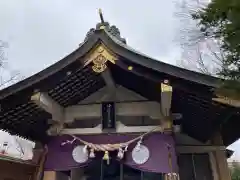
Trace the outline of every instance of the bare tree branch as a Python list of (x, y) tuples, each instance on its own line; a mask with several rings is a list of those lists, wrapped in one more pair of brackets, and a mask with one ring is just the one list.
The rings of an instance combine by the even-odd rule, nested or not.
[(20, 73), (16, 71), (11, 70), (7, 65), (7, 60), (6, 56), (5, 51), (8, 46), (9, 45), (5, 42), (0, 40), (0, 89), (1, 89), (7, 86), (20, 80)]
[[(8, 46), (9, 45), (5, 42), (0, 40), (0, 89), (5, 87), (11, 84), (16, 82), (22, 79), (19, 79), (24, 77), (21, 77), (19, 72), (18, 71), (14, 71), (9, 68), (7, 63), (7, 59), (6, 56), (5, 51)], [(15, 140), (15, 144), (14, 145), (16, 149), (17, 150), (18, 150), (20, 154), (20, 158), (22, 158), (25, 154), (25, 152), (23, 146), (16, 137), (11, 135)], [(0, 110), (1, 112), (1, 108)]]
[(206, 7), (208, 0), (182, 0), (176, 2), (177, 7), (177, 11), (175, 14), (180, 23), (180, 27), (179, 27), (176, 39), (177, 43), (179, 43), (182, 49), (182, 57), (180, 62), (180, 66), (182, 66), (188, 69), (199, 71), (203, 73), (213, 75), (217, 75), (222, 66), (222, 61), (224, 57), (224, 53), (221, 51), (220, 47), (219, 42), (214, 39), (211, 31), (207, 35), (201, 31), (201, 27), (199, 26), (197, 21), (192, 18), (192, 14), (196, 13), (198, 11), (202, 8)]

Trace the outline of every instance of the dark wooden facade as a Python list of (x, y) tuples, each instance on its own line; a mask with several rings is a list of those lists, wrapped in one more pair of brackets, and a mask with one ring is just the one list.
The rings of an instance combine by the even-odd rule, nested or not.
[(34, 180), (38, 167), (38, 165), (31, 162), (23, 161), (18, 159), (2, 156), (0, 156), (0, 179), (3, 180)]

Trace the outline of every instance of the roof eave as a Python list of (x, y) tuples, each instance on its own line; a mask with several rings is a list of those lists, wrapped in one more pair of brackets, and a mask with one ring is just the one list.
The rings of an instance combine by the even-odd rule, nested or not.
[(175, 66), (164, 63), (151, 58), (148, 56), (138, 52), (134, 50), (130, 47), (116, 39), (116, 38), (105, 30), (99, 29), (101, 30), (95, 30), (95, 33), (88, 37), (85, 42), (81, 43), (81, 45), (73, 52), (65, 57), (61, 60), (47, 68), (32, 76), (8, 87), (0, 91), (0, 100), (8, 96), (32, 85), (42, 80), (64, 68), (86, 54), (96, 43), (100, 40), (109, 48), (116, 53), (124, 57), (133, 63), (137, 64), (155, 71), (168, 74), (172, 76), (176, 76), (183, 79), (196, 83), (215, 88), (218, 87), (218, 82), (220, 79), (210, 76), (188, 70)]
[(219, 82), (221, 79), (208, 75), (193, 71), (189, 70), (179, 67), (168, 64), (152, 58), (142, 53), (137, 51), (125, 44), (120, 41), (112, 35), (105, 30), (101, 32), (99, 38), (113, 51), (118, 54), (124, 57), (131, 62), (153, 70), (158, 72), (167, 74), (173, 76), (179, 77), (186, 80), (200, 84), (214, 88), (220, 87), (219, 86)]
[(97, 36), (95, 35), (93, 35), (90, 37), (83, 43), (73, 52), (65, 57), (59, 61), (55, 63), (47, 68), (31, 76), (8, 87), (1, 90), (0, 93), (0, 100), (15, 93), (31, 86), (41, 81), (57, 72), (66, 67), (80, 58), (86, 54), (98, 41), (99, 40)]

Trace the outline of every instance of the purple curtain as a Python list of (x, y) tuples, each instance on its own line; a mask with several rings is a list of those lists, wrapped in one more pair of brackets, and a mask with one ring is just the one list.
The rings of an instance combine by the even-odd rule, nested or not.
[[(125, 164), (133, 168), (138, 169), (144, 171), (160, 173), (167, 173), (171, 172), (171, 168), (169, 166), (168, 151), (167, 144), (169, 144), (171, 148), (170, 149), (172, 157), (172, 167), (174, 172), (178, 172), (177, 162), (176, 157), (174, 140), (173, 140), (172, 136), (159, 133), (153, 133), (143, 138), (143, 142), (142, 144), (148, 147), (150, 152), (150, 156), (147, 162), (141, 165), (138, 165), (133, 161), (131, 153), (133, 148), (135, 147), (136, 143), (131, 144), (128, 150), (125, 154), (125, 158), (121, 161)], [(67, 135), (57, 137), (53, 137), (48, 144), (48, 151), (47, 158), (45, 164), (45, 170), (64, 171), (74, 168), (87, 166), (91, 161), (94, 161), (94, 159), (90, 159), (85, 163), (80, 164), (74, 161), (72, 157), (72, 153), (74, 146), (81, 145), (80, 142), (76, 141), (72, 144), (67, 144), (61, 147), (61, 143), (67, 140), (72, 140), (72, 137)], [(99, 144), (120, 143), (133, 139), (136, 135), (109, 134), (103, 134), (99, 135), (82, 135), (78, 137), (86, 141), (93, 143)]]

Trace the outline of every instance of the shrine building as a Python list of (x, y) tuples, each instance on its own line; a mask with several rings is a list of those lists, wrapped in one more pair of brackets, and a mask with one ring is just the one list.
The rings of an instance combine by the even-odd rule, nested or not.
[(213, 90), (219, 87), (220, 79), (210, 76), (171, 65), (152, 58), (131, 48), (118, 28), (104, 20), (101, 10), (100, 13), (100, 21), (95, 28), (90, 29), (85, 38), (76, 50), (56, 63), (36, 74), (0, 91), (0, 102), (1, 106), (0, 121), (0, 128), (10, 133), (36, 142), (36, 146), (45, 152), (39, 164), (38, 172), (34, 179), (39, 180), (136, 180), (231, 180), (227, 162), (227, 147), (240, 137), (240, 121), (239, 108), (216, 96)]

